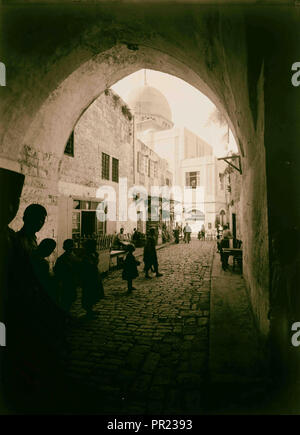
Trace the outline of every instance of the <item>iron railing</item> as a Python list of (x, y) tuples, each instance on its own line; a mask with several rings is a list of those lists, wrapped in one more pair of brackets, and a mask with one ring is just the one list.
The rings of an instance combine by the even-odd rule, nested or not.
[[(105, 234), (107, 235), (99, 234), (93, 234), (95, 235), (87, 236), (88, 237), (80, 236), (74, 236), (73, 239), (74, 240), (75, 248), (83, 248), (86, 241), (89, 240), (96, 240), (97, 245), (97, 249), (98, 251), (105, 250), (110, 250), (112, 246), (113, 240), (115, 236), (111, 234)], [(129, 242), (131, 241), (132, 233), (128, 233), (123, 235), (124, 241), (128, 241)]]

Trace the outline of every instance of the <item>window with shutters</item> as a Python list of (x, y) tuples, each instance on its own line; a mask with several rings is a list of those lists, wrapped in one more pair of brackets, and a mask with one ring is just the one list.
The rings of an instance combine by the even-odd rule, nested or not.
[(110, 156), (102, 152), (102, 179), (104, 179), (109, 180), (109, 176)]
[(144, 157), (140, 151), (139, 151), (137, 155), (137, 169), (140, 174), (144, 174)]
[(154, 162), (154, 177), (157, 178), (158, 176), (158, 162)]
[(119, 182), (119, 160), (115, 158), (112, 158), (112, 181), (117, 182)]
[(224, 174), (219, 173), (220, 183), (220, 190), (222, 190), (223, 192), (224, 188)]
[(195, 188), (198, 186), (200, 186), (200, 172), (198, 171), (194, 171), (196, 172), (186, 172), (186, 187)]
[(152, 178), (153, 178), (158, 175), (155, 175), (155, 170), (156, 162), (153, 161), (149, 159), (148, 172), (148, 176)]
[(148, 174), (149, 170), (149, 164), (148, 162), (149, 160), (147, 156), (143, 156), (143, 162), (144, 166), (143, 173), (149, 176)]

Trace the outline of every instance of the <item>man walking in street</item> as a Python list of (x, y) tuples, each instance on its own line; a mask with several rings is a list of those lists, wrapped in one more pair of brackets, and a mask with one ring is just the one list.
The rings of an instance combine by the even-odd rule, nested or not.
[(148, 235), (144, 249), (144, 254), (143, 259), (145, 266), (144, 265), (145, 277), (147, 279), (152, 279), (149, 275), (149, 270), (153, 267), (156, 274), (156, 277), (159, 277), (163, 275), (158, 271), (158, 263), (156, 250), (155, 245), (156, 245), (155, 230), (154, 228), (151, 228)]
[(190, 226), (187, 223), (184, 228), (184, 232), (185, 238), (184, 237), (185, 243), (189, 243), (191, 239), (191, 234), (192, 230)]

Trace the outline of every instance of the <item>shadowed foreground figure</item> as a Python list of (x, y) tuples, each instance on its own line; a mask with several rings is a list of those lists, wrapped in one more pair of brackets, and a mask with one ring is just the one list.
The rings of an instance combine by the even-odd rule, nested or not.
[(41, 241), (37, 248), (33, 253), (32, 257), (34, 270), (36, 277), (37, 281), (37, 285), (41, 286), (41, 290), (45, 291), (54, 302), (58, 303), (57, 291), (53, 275), (51, 276), (49, 262), (45, 259), (52, 254), (56, 247), (56, 241), (48, 238)]
[(127, 249), (128, 253), (124, 262), (122, 276), (123, 280), (127, 280), (128, 286), (128, 293), (130, 293), (135, 289), (132, 285), (132, 281), (139, 275), (137, 267), (140, 263), (139, 261), (134, 258), (133, 252), (135, 251), (135, 247), (132, 245), (128, 245)]
[(143, 256), (144, 264), (145, 278), (149, 279), (151, 278), (149, 275), (149, 270), (153, 267), (157, 277), (163, 276), (162, 275), (158, 270), (158, 263), (156, 249), (155, 229), (154, 228), (150, 228), (149, 232), (144, 249), (144, 252)]
[(11, 407), (19, 412), (25, 412), (29, 410), (46, 409), (53, 399), (55, 386), (59, 383), (59, 377), (61, 373), (60, 362), (60, 352), (62, 348), (63, 338), (64, 318), (61, 311), (48, 294), (49, 286), (47, 271), (47, 262), (45, 258), (55, 246), (51, 240), (51, 250), (48, 241), (42, 243), (40, 247), (37, 246), (36, 234), (43, 226), (47, 213), (44, 207), (38, 204), (32, 204), (26, 208), (23, 218), (24, 226), (15, 236), (16, 241), (11, 264), (12, 271), (9, 290), (7, 341), (8, 346), (8, 358), (6, 390)]
[(7, 334), (6, 347), (0, 347), (0, 409), (4, 406), (9, 406), (10, 389), (11, 389), (10, 381), (15, 378), (15, 371), (14, 356), (14, 352), (11, 346), (11, 330), (14, 326), (8, 309), (13, 306), (13, 302), (17, 294), (12, 281), (13, 273), (13, 258), (15, 250), (15, 232), (8, 227), (17, 214), (20, 198), (22, 191), (25, 178), (23, 174), (0, 168), (0, 322), (5, 323)]
[(17, 232), (17, 237), (20, 247), (23, 251), (24, 255), (31, 255), (34, 250), (37, 249), (37, 242), (36, 233), (41, 230), (45, 222), (47, 215), (47, 211), (42, 205), (38, 204), (30, 204), (25, 210), (23, 216), (23, 220), (24, 224), (20, 231)]
[(76, 299), (77, 295), (77, 287), (79, 287), (79, 272), (78, 272), (80, 265), (78, 257), (74, 254), (74, 243), (72, 239), (66, 239), (63, 244), (63, 248), (65, 252), (58, 258), (55, 264), (54, 268), (54, 272), (58, 286), (59, 294), (59, 301), (60, 305), (65, 312), (69, 313), (73, 303)]
[(82, 305), (83, 309), (87, 312), (87, 316), (91, 317), (98, 313), (93, 311), (93, 307), (100, 299), (104, 297), (104, 292), (102, 280), (98, 268), (99, 256), (96, 250), (96, 240), (87, 240), (85, 244), (85, 250), (82, 261), (81, 268), (82, 299)]

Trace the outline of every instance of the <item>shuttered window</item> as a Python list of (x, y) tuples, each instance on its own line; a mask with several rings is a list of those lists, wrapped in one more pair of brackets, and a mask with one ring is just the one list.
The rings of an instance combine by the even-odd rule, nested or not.
[(115, 158), (112, 158), (112, 181), (117, 182), (119, 181), (119, 160)]
[(104, 179), (109, 180), (109, 176), (110, 156), (104, 153), (102, 153), (102, 179)]

